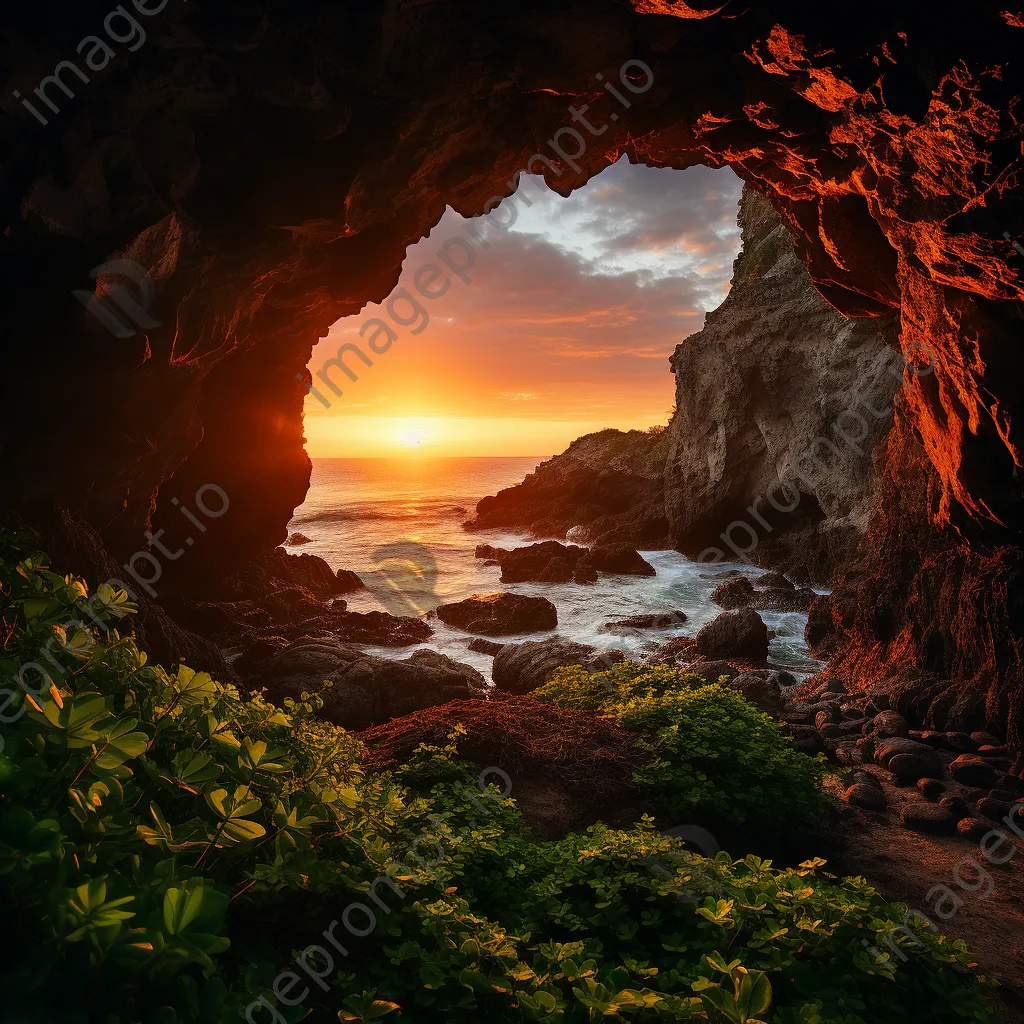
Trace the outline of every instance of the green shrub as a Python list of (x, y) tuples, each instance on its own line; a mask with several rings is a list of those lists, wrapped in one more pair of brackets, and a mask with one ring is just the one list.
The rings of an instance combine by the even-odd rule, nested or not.
[(557, 669), (548, 683), (534, 693), (537, 698), (565, 707), (595, 710), (639, 734), (638, 745), (651, 756), (635, 778), (649, 789), (656, 810), (677, 823), (699, 819), (784, 828), (807, 823), (822, 806), (821, 783), (825, 769), (821, 760), (796, 751), (775, 722), (735, 691), (718, 683), (706, 684), (699, 677), (665, 666), (647, 666), (626, 662), (596, 674), (579, 667)]
[[(885, 903), (858, 878), (841, 882), (820, 873), (820, 861), (782, 872), (758, 860), (697, 859), (644, 821), (627, 832), (596, 828), (553, 844), (529, 841), (513, 801), (475, 787), (477, 773), (457, 758), (458, 728), (443, 748), (422, 748), (394, 775), (364, 773), (360, 744), (343, 730), (316, 719), (320, 698), (309, 694), (280, 708), (183, 666), (152, 666), (124, 628), (134, 609), (124, 593), (101, 587), (92, 598), (81, 581), (55, 574), (21, 539), (0, 533), (0, 675), (14, 682), (29, 662), (46, 669), (0, 693), (0, 907), (9, 938), (1, 966), (4, 1024), (236, 1024), (250, 1006), (254, 1021), (375, 1020), (428, 1022), (525, 1021), (768, 1021), (772, 1024), (895, 1024), (914, 1017), (941, 1022), (983, 1020), (982, 985), (963, 946), (922, 930), (919, 941), (892, 939), (902, 961), (882, 940), (907, 909)], [(373, 899), (378, 908), (372, 932), (344, 938), (345, 954), (312, 950), (347, 906)], [(275, 997), (273, 985), (301, 954), (321, 977), (294, 1006)], [(443, 850), (436, 862), (410, 855), (425, 838)], [(640, 692), (639, 674), (624, 682), (624, 709)], [(373, 886), (385, 877), (396, 883), (376, 900)]]

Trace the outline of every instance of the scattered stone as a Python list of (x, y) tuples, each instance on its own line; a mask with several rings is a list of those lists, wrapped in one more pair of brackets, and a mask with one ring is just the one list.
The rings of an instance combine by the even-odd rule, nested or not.
[(948, 834), (955, 830), (956, 822), (952, 814), (945, 808), (939, 805), (924, 803), (907, 803), (900, 812), (901, 823), (907, 828), (916, 832), (928, 834)]
[(717, 587), (711, 596), (713, 602), (728, 610), (734, 610), (748, 606), (754, 602), (755, 590), (750, 580), (746, 576), (724, 582)]
[[(1017, 802), (1017, 791), (1011, 788), (997, 788), (991, 791), (989, 795), (992, 799), (1006, 801), (1012, 804)], [(1005, 787), (1006, 781), (1005, 779), (1001, 785)]]
[(1003, 746), (982, 745), (978, 747), (977, 753), (981, 756), (992, 759), (1003, 759), (1011, 757), (1012, 753), (1007, 747)]
[(1014, 803), (995, 799), (991, 797), (986, 797), (977, 801), (976, 806), (979, 815), (997, 822), (1002, 821), (1011, 814)]
[(897, 737), (907, 737), (909, 730), (909, 726), (903, 716), (894, 711), (883, 711), (877, 715), (874, 721), (874, 729), (876, 737), (880, 738)]
[(815, 727), (821, 732), (824, 728), (832, 723), (833, 718), (829, 711), (825, 710), (820, 710), (815, 714), (814, 721)]
[(868, 760), (874, 758), (875, 750), (875, 742), (873, 738), (869, 736), (856, 741), (856, 745), (861, 752), (864, 759)]
[(959, 819), (967, 816), (969, 812), (969, 806), (966, 801), (961, 797), (952, 797), (946, 796), (939, 799), (939, 806), (949, 810), (954, 817)]
[(917, 781), (917, 788), (926, 799), (933, 800), (937, 800), (945, 791), (945, 783), (938, 779), (930, 778), (919, 778)]
[(774, 670), (769, 673), (768, 679), (774, 685), (784, 689), (797, 685), (798, 681), (796, 677), (791, 673), (785, 670)]
[(298, 546), (310, 543), (312, 539), (299, 532), (296, 532), (289, 535), (285, 542), (285, 546)]
[(606, 623), (600, 627), (600, 632), (619, 632), (625, 630), (658, 629), (667, 629), (683, 623), (687, 620), (687, 615), (681, 610), (660, 613), (635, 615), (627, 618)]
[(967, 786), (993, 787), (998, 779), (994, 767), (976, 755), (965, 753), (958, 756), (949, 766), (949, 772), (957, 782)]
[(918, 765), (924, 769), (918, 777), (936, 777), (942, 774), (942, 764), (934, 750), (922, 743), (904, 737), (893, 737), (875, 740), (875, 761), (884, 767), (888, 768), (892, 759), (899, 755), (916, 755), (918, 759)]
[(446, 624), (468, 632), (494, 636), (545, 632), (557, 628), (557, 613), (554, 604), (545, 598), (501, 592), (487, 595), (473, 595), (465, 600), (439, 606), (435, 614)]
[(972, 817), (964, 817), (957, 823), (957, 832), (965, 837), (976, 840), (982, 839), (986, 834), (992, 830), (992, 822)]
[(468, 647), (471, 651), (488, 655), (496, 655), (504, 645), (497, 642), (479, 638), (475, 638), (469, 642)]
[(883, 788), (880, 780), (872, 773), (864, 769), (856, 769), (846, 773), (841, 778), (844, 787), (848, 788), (854, 785), (862, 784), (872, 786), (880, 790)]
[(768, 652), (768, 638), (765, 624), (757, 612), (749, 608), (724, 612), (698, 632), (696, 639), (696, 649), (701, 655), (711, 657), (736, 657), (760, 661), (766, 660)]
[(914, 782), (930, 776), (935, 766), (933, 757), (926, 757), (911, 753), (903, 753), (894, 755), (889, 761), (887, 766), (900, 783)]
[(865, 783), (858, 783), (849, 787), (844, 794), (844, 800), (849, 804), (867, 810), (877, 812), (884, 811), (887, 805), (886, 796), (881, 788)]
[(840, 694), (844, 694), (847, 692), (845, 684), (840, 680), (832, 676), (826, 683), (826, 691), (830, 693)]
[(860, 763), (863, 759), (861, 753), (853, 743), (838, 743), (835, 750), (835, 758), (840, 764), (847, 765), (852, 765)]

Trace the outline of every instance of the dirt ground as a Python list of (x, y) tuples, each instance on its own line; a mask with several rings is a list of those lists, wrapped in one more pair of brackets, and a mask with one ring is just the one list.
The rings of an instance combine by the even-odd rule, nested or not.
[[(989, 864), (982, 855), (978, 841), (959, 836), (926, 836), (908, 830), (899, 823), (898, 810), (905, 801), (922, 799), (914, 787), (896, 787), (887, 780), (888, 772), (878, 772), (889, 801), (889, 810), (880, 814), (844, 806), (832, 841), (826, 869), (838, 875), (862, 875), (888, 899), (902, 903), (928, 917), (942, 933), (964, 939), (986, 974), (1001, 983), (994, 999), (1001, 1024), (1024, 1023), (1024, 839), (1014, 836), (1008, 826), (992, 822), (992, 828), (1001, 830), (1017, 845), (1017, 853), (1004, 865)], [(930, 889), (941, 884), (949, 887), (963, 902), (948, 920), (941, 920), (934, 912), (938, 899), (925, 900)], [(966, 858), (971, 858), (989, 873), (994, 887), (985, 895), (990, 885), (966, 863), (959, 868), (963, 886), (956, 881), (953, 869)], [(838, 776), (830, 776), (827, 784), (838, 800), (843, 792)], [(998, 856), (1009, 854), (1009, 845), (997, 851)]]

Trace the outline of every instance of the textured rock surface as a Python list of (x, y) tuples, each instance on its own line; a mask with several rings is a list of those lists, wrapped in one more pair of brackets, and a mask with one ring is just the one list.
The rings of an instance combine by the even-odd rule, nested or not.
[(744, 658), (762, 660), (767, 657), (768, 649), (767, 629), (761, 617), (753, 609), (745, 608), (740, 610), (724, 612), (698, 632), (696, 639), (696, 650), (704, 657)]
[(893, 399), (903, 366), (890, 348), (898, 326), (893, 318), (847, 320), (815, 291), (783, 222), (765, 198), (746, 187), (739, 207), (744, 246), (734, 266), (732, 288), (724, 303), (707, 316), (704, 328), (680, 344), (671, 360), (676, 379), (676, 413), (670, 425), (664, 500), (673, 544), (695, 558), (707, 548), (717, 549), (726, 560), (736, 560), (738, 552), (761, 564), (780, 565), (804, 578), (828, 580), (836, 564), (852, 556), (875, 503), (871, 450), (889, 429)]
[(542, 597), (532, 597), (502, 592), (488, 595), (473, 595), (465, 600), (439, 606), (435, 613), (442, 621), (464, 631), (492, 636), (549, 631), (557, 627), (557, 612), (554, 604)]
[(571, 529), (573, 542), (597, 544), (623, 542), (652, 549), (668, 545), (667, 522), (664, 511), (662, 481), (667, 445), (665, 437), (634, 430), (626, 432), (610, 429), (577, 438), (565, 452), (541, 464), (519, 484), (480, 500), (474, 517), (466, 523), (467, 529), (514, 527), (542, 536), (564, 538)]
[(593, 647), (556, 637), (546, 640), (504, 645), (495, 655), (492, 670), (492, 680), (499, 690), (519, 694), (527, 693), (543, 685), (556, 667), (582, 665), (589, 668), (607, 663), (608, 655), (599, 654)]
[(325, 718), (347, 728), (360, 729), (415, 710), (451, 700), (482, 696), (486, 685), (482, 676), (474, 669), (433, 651), (421, 650), (404, 660), (394, 661), (370, 656), (351, 646), (321, 641), (293, 644), (247, 667), (242, 679), (251, 687), (266, 687), (270, 698), (279, 702), (285, 697), (296, 697), (303, 691), (315, 691), (325, 679), (333, 684), (323, 692)]

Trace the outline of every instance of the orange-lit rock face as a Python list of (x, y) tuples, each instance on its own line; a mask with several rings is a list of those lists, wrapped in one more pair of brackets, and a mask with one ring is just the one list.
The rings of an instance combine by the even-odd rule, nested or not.
[[(17, 360), (5, 383), (0, 481), (18, 506), (35, 513), (54, 500), (82, 511), (119, 552), (134, 549), (148, 520), (166, 515), (165, 498), (214, 479), (232, 495), (230, 539), (210, 552), (211, 564), (234, 562), (281, 540), (290, 509), (301, 501), (309, 476), (300, 427), (304, 369), (312, 346), (334, 320), (388, 295), (408, 245), (436, 223), (447, 203), (466, 214), (482, 212), (511, 192), (520, 169), (542, 170), (551, 187), (566, 195), (621, 155), (660, 166), (729, 165), (765, 193), (790, 225), (817, 288), (843, 314), (869, 317), (900, 310), (905, 354), (928, 353), (936, 372), (906, 384), (906, 433), (930, 467), (928, 514), (955, 525), (974, 544), (1021, 543), (1022, 257), (1012, 242), (1024, 235), (1021, 168), (1024, 18), (983, 0), (948, 15), (868, 0), (835, 20), (824, 4), (594, 0), (505, 5), (309, 3), (260, 13), (229, 0), (215, 8), (169, 4), (144, 46), (80, 87), (44, 125), (5, 92), (4, 148), (4, 329)], [(71, 296), (93, 268), (116, 253), (141, 262), (156, 279), (155, 330), (121, 341), (104, 334)], [(66, 19), (34, 8), (3, 13), (10, 85), (26, 94), (94, 28), (88, 12), (68, 3)]]

